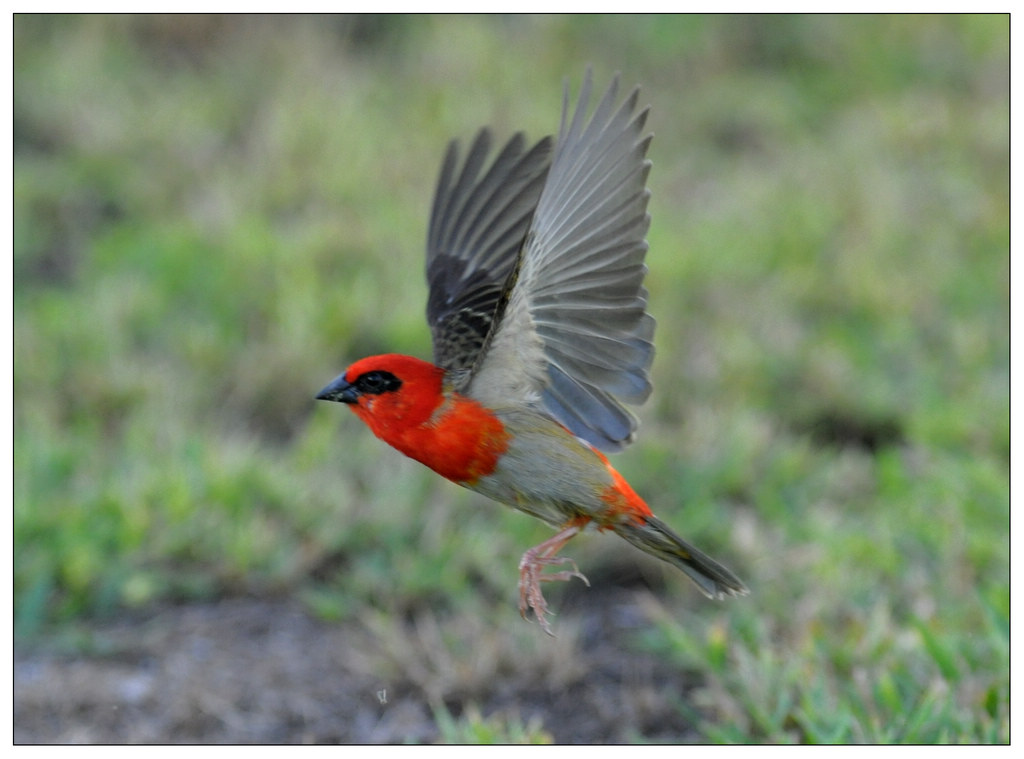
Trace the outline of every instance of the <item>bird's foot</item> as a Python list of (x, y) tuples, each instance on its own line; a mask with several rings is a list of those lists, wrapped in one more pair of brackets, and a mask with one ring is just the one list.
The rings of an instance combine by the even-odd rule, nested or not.
[[(554, 636), (546, 616), (549, 612), (548, 607), (540, 588), (540, 582), (567, 581), (575, 577), (581, 580), (589, 587), (589, 582), (571, 558), (554, 556), (558, 550), (572, 537), (580, 531), (581, 526), (573, 525), (560, 532), (552, 538), (525, 552), (519, 564), (519, 586), (520, 600), (519, 607), (521, 615), (526, 619), (528, 610), (532, 609), (539, 624), (546, 633)], [(548, 574), (541, 573), (546, 566), (571, 564), (572, 569)]]

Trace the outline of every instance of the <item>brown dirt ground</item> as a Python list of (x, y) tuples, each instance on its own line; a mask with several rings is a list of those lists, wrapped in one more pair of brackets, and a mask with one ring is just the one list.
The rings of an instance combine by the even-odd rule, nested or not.
[(493, 630), (493, 619), (461, 624), (452, 644), (452, 620), (430, 615), (402, 621), (332, 623), (319, 620), (294, 600), (242, 599), (163, 608), (142, 616), (89, 626), (90, 653), (63, 654), (41, 647), (16, 647), (14, 666), (14, 738), (16, 743), (195, 743), (242, 744), (435, 742), (441, 739), (431, 705), (441, 705), (457, 718), (471, 704), (486, 718), (495, 715), (542, 727), (556, 743), (694, 742), (701, 739), (675, 706), (695, 686), (689, 677), (649, 655), (626, 651), (622, 643), (629, 631), (644, 623), (637, 592), (615, 587), (602, 591), (589, 590), (584, 604), (572, 593), (560, 599), (564, 606), (556, 622), (557, 640), (516, 619), (516, 630)]

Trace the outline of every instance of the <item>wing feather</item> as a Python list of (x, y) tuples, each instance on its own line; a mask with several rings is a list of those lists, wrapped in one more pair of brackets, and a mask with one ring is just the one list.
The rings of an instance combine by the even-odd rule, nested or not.
[(545, 138), (528, 150), (521, 132), (512, 137), (485, 171), (492, 138), (488, 129), (478, 132), (459, 170), (459, 147), (456, 140), (449, 144), (438, 179), (427, 238), (427, 278), (429, 290), (427, 317), (432, 333), (435, 363), (465, 380), (487, 342), (502, 305), (550, 165), (551, 139)]
[(647, 293), (644, 288), (648, 193), (646, 182), (651, 163), (645, 157), (652, 137), (643, 134), (648, 109), (637, 111), (639, 89), (635, 89), (617, 106), (617, 77), (602, 97), (588, 120), (587, 113), (592, 86), (588, 70), (575, 110), (570, 114), (568, 88), (564, 94), (561, 124), (553, 158), (517, 264), (513, 269), (507, 301), (467, 384), (468, 393), (489, 405), (532, 403), (548, 412), (578, 436), (603, 450), (616, 451), (631, 441), (637, 421), (621, 404), (641, 404), (650, 394), (649, 368), (653, 358), (654, 319), (646, 312)]

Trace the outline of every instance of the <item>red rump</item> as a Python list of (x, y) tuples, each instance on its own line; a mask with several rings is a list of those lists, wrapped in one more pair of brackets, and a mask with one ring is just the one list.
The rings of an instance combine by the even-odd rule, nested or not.
[(604, 463), (613, 479), (613, 485), (609, 486), (601, 495), (601, 500), (608, 504), (613, 514), (630, 517), (639, 524), (643, 524), (648, 516), (652, 516), (652, 512), (645, 502), (631, 487), (622, 475), (612, 467), (607, 458), (599, 451), (594, 451)]

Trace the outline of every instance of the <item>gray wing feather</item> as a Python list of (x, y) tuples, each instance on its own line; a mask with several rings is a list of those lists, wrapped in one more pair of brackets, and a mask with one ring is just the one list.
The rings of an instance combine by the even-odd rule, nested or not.
[(600, 449), (615, 451), (631, 441), (637, 422), (621, 403), (640, 404), (650, 395), (649, 367), (653, 359), (654, 320), (646, 311), (647, 292), (644, 288), (648, 191), (645, 185), (651, 163), (645, 158), (651, 137), (642, 134), (648, 110), (636, 112), (639, 90), (635, 90), (616, 108), (617, 77), (587, 120), (586, 113), (592, 87), (588, 70), (578, 104), (570, 119), (567, 88), (560, 131), (551, 166), (529, 230), (509, 302), (468, 389), (483, 402), (537, 401), (572, 432)]

